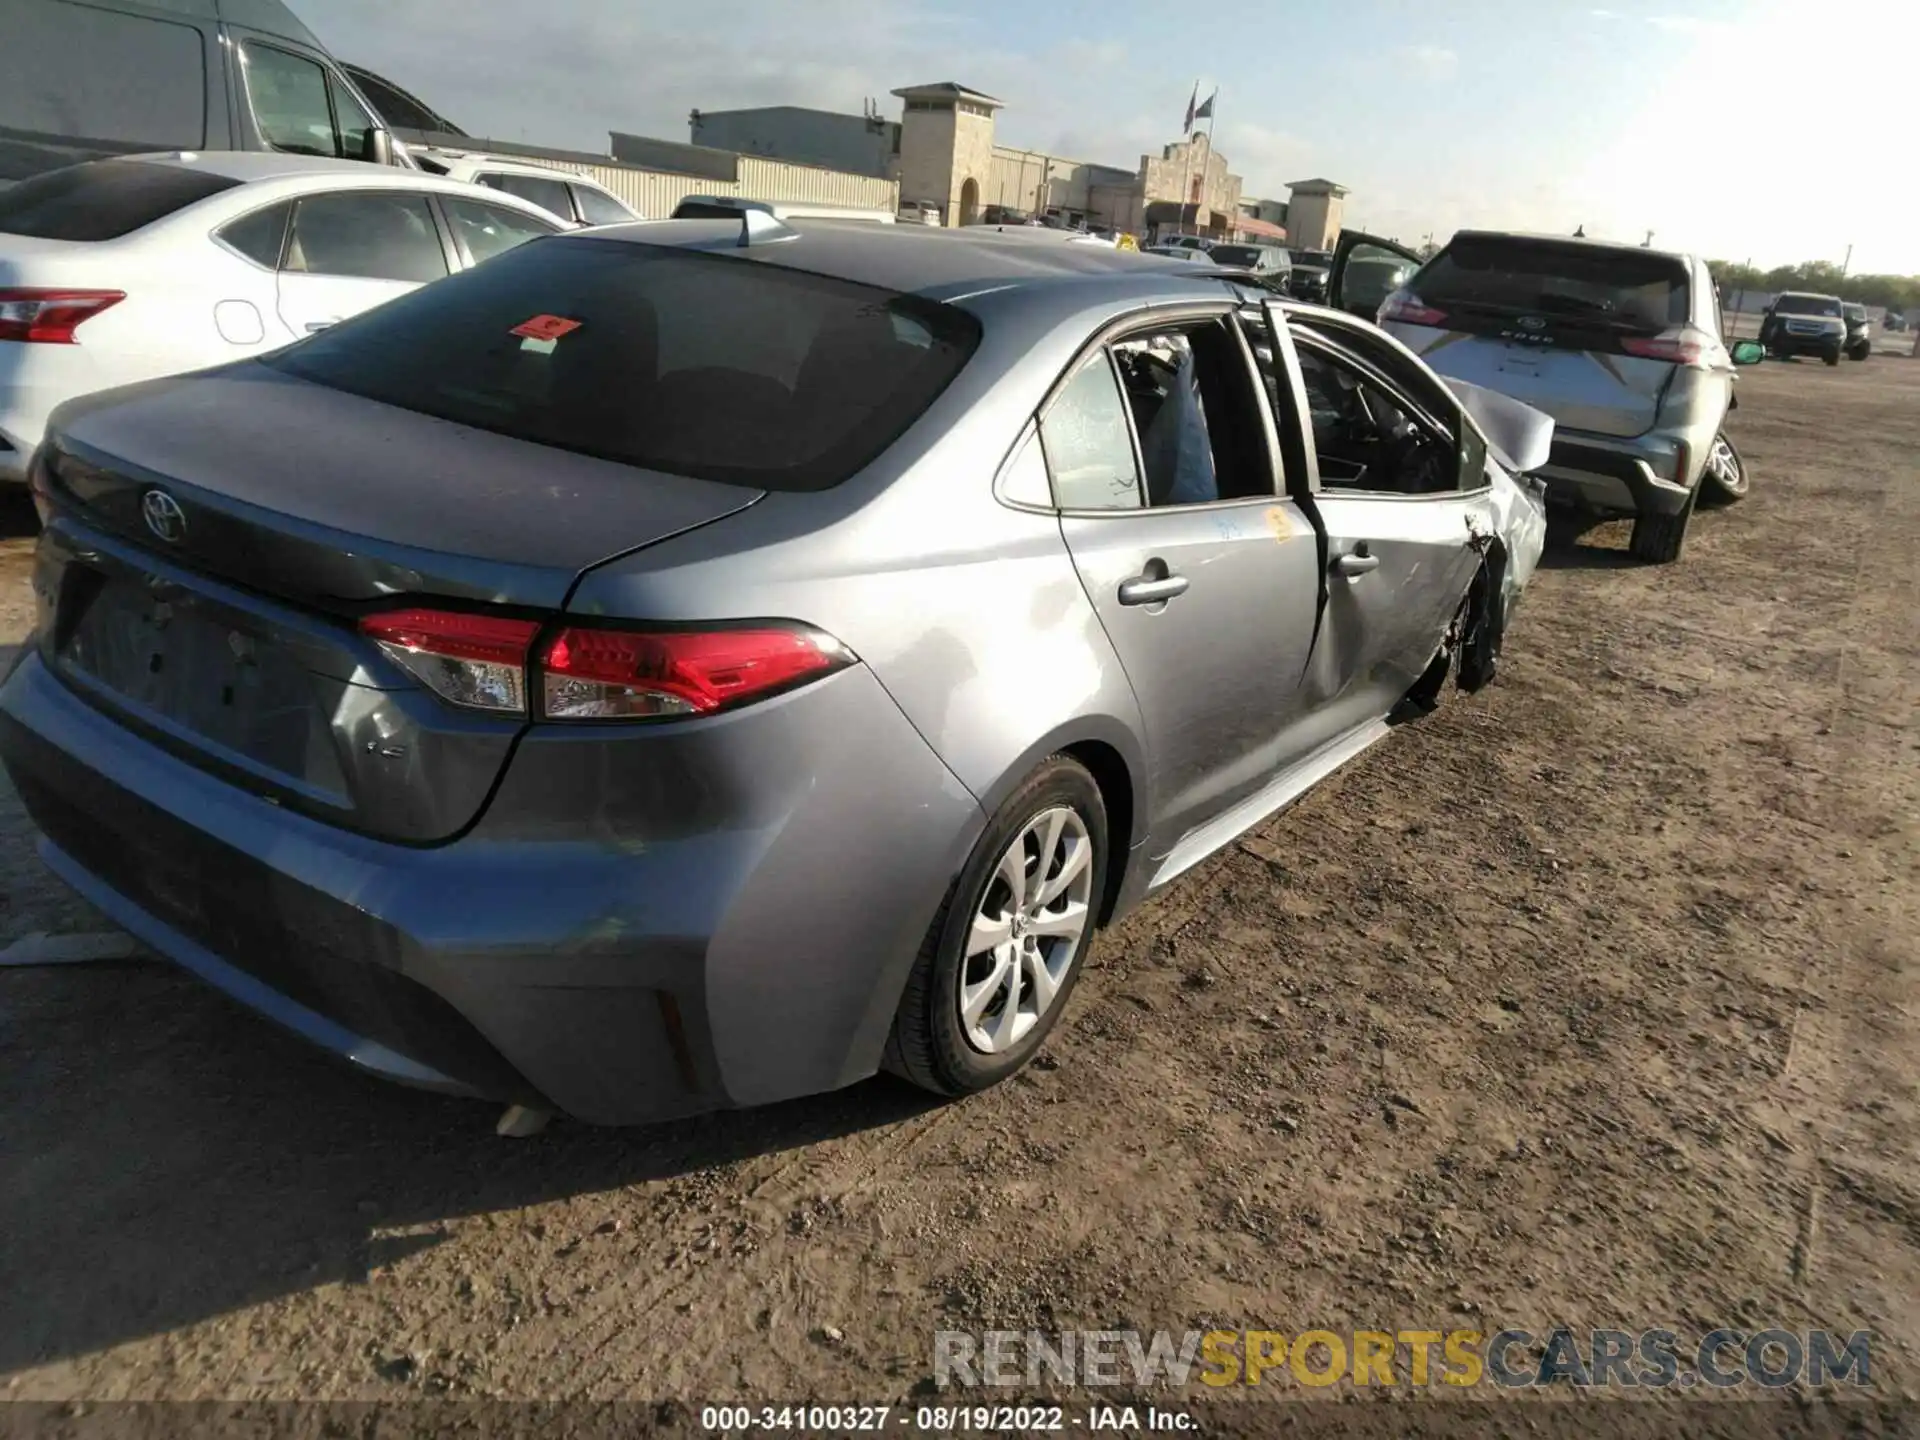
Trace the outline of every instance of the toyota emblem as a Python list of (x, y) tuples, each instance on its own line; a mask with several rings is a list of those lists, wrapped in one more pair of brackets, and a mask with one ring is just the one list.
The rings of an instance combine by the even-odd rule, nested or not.
[(177, 544), (183, 539), (186, 531), (186, 517), (178, 502), (165, 491), (154, 489), (148, 491), (143, 498), (141, 508), (146, 525), (155, 536), (168, 543)]

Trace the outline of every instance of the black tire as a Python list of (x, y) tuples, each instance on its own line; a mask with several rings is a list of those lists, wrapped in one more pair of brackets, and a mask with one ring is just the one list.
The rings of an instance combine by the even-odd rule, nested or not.
[(1743, 459), (1729, 437), (1723, 433), (1715, 436), (1715, 446), (1724, 443), (1731, 455), (1737, 474), (1737, 480), (1731, 481), (1723, 478), (1713, 467), (1710, 453), (1709, 463), (1703, 471), (1699, 491), (1699, 503), (1712, 506), (1730, 505), (1744, 498), (1749, 493), (1750, 483)]
[[(1018, 1072), (1034, 1057), (1067, 1005), (1090, 952), (1105, 884), (1109, 851), (1106, 812), (1099, 788), (1087, 771), (1071, 758), (1055, 754), (1043, 762), (997, 810), (930, 925), (898, 1006), (884, 1061), (886, 1068), (924, 1089), (949, 1098), (980, 1092)], [(1000, 857), (1036, 817), (1063, 803), (1076, 811), (1085, 827), (1090, 846), (1092, 912), (1049, 1008), (1011, 1048), (992, 1056), (968, 1042), (960, 1016), (960, 986), (966, 959), (964, 951), (975, 911), (986, 901)]]
[(1825, 364), (1830, 367), (1837, 367), (1840, 363), (1842, 357), (1840, 351), (1836, 350), (1823, 352), (1822, 358)]
[(1849, 358), (1857, 362), (1864, 362), (1871, 356), (1871, 345), (1857, 345), (1849, 351)]
[(1650, 564), (1668, 564), (1678, 560), (1682, 552), (1687, 529), (1699, 492), (1696, 486), (1679, 513), (1670, 515), (1647, 512), (1636, 517), (1630, 537), (1630, 552), (1635, 560)]
[(1456, 680), (1457, 688), (1466, 693), (1473, 693), (1493, 682), (1497, 675), (1504, 630), (1503, 599), (1495, 588), (1490, 570), (1483, 566), (1474, 583), (1470, 627), (1460, 647)]

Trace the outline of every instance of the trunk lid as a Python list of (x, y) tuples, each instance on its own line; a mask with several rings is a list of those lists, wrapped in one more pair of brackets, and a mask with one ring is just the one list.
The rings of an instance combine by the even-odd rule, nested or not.
[[(250, 362), (202, 374), (161, 380), (70, 403), (57, 413), (56, 482), (89, 521), (196, 570), (299, 604), (338, 612), (407, 594), (439, 597), (558, 610), (578, 573), (610, 557), (732, 514), (761, 498), (758, 490), (642, 470), (499, 435), (347, 395)], [(165, 490), (181, 509), (180, 538), (163, 540), (142, 515), (146, 495)]]
[(359, 614), (412, 603), (482, 605), (535, 613), (560, 609), (579, 574), (598, 563), (747, 508), (761, 491), (640, 470), (401, 411), (249, 364), (122, 390), (64, 406), (51, 433), (45, 487), (53, 512), (36, 562), (46, 660), (75, 687), (160, 746), (290, 808), (383, 838), (427, 844), (454, 836), (477, 816), (526, 721), (448, 706), (354, 629)]

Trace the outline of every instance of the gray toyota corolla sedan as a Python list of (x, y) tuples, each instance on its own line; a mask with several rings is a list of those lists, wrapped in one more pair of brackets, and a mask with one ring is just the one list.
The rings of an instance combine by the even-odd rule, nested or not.
[(824, 1091), (888, 1067), (946, 1095), (978, 1090), (1018, 1070), (1043, 1042), (1084, 966), (1091, 934), (1436, 701), (1444, 678), (1484, 684), (1545, 529), (1536, 493), (1511, 474), (1543, 459), (1550, 422), (1499, 396), (1449, 387), (1369, 323), (1271, 298), (1227, 273), (1017, 235), (749, 217), (671, 221), (538, 240), (265, 358), (75, 401), (56, 414), (31, 476), (42, 515), (36, 636), (0, 691), (0, 747), (57, 873), (148, 945), (313, 1042), (387, 1077), (619, 1123)]

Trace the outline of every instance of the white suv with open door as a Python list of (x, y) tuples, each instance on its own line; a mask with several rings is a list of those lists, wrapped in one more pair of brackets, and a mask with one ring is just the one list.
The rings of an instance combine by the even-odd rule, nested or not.
[(21, 482), (52, 408), (71, 397), (263, 353), (563, 226), (537, 206), (504, 194), (415, 172), (345, 160), (256, 152), (126, 156), (52, 170), (0, 192), (0, 481)]
[(1716, 288), (1705, 262), (1694, 256), (1587, 239), (1464, 230), (1425, 263), (1398, 244), (1362, 234), (1342, 235), (1330, 273), (1330, 300), (1338, 308), (1362, 308), (1440, 373), (1512, 396), (1552, 416), (1556, 423), (1550, 463), (1540, 471), (1552, 501), (1599, 513), (1633, 515), (1631, 552), (1639, 560), (1662, 564), (1678, 558), (1696, 501), (1727, 504), (1747, 494), (1748, 472), (1721, 426), (1734, 404), (1735, 367), (1762, 359), (1758, 344), (1723, 340)]

